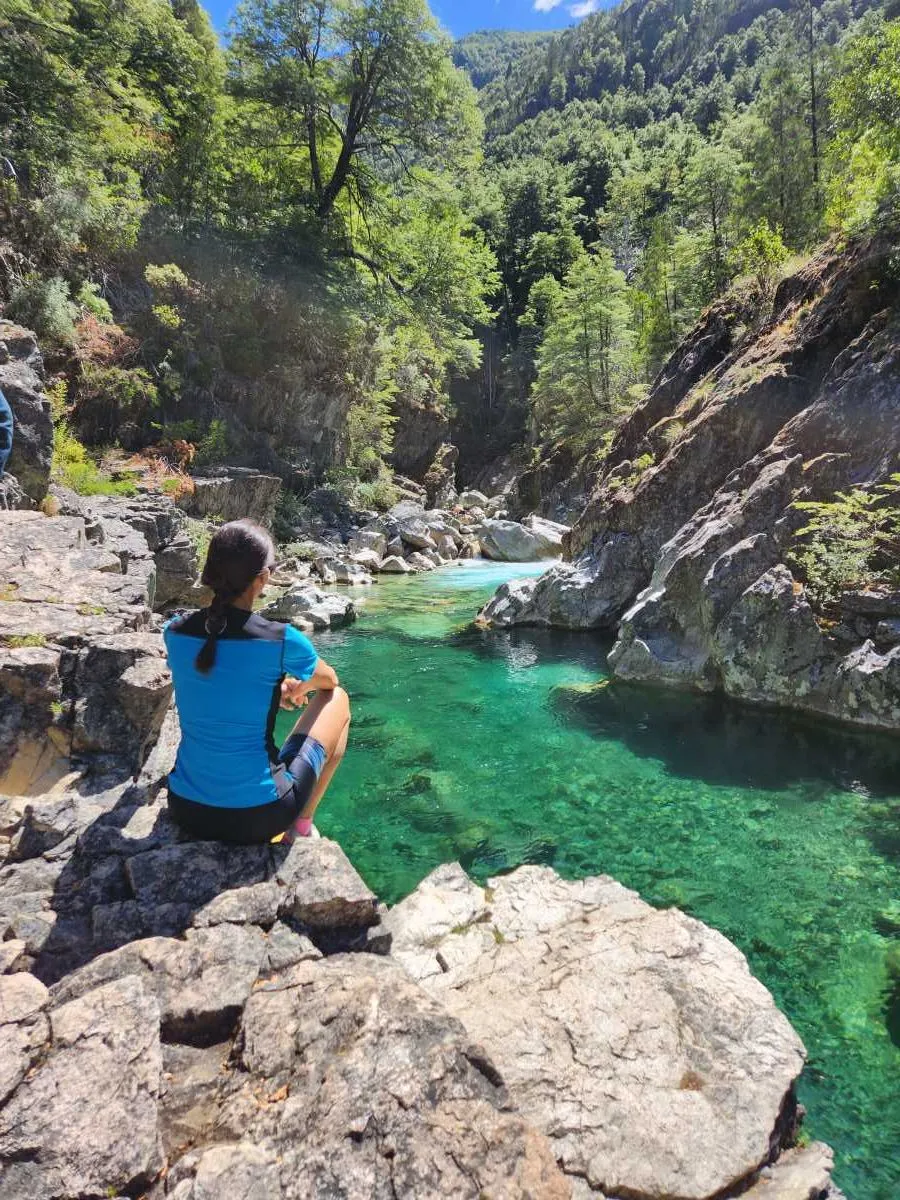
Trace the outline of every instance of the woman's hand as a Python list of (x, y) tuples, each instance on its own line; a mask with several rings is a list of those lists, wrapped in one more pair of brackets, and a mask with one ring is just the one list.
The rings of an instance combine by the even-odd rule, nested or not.
[(305, 682), (291, 677), (286, 677), (281, 684), (280, 708), (288, 710), (295, 710), (304, 706), (309, 702), (310, 681)]

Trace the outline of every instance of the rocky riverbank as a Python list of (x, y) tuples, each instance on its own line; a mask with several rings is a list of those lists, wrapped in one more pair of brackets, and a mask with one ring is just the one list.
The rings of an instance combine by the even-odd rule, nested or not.
[(609, 662), (615, 678), (725, 693), (745, 702), (783, 705), (885, 730), (900, 731), (900, 593), (867, 590), (845, 591), (837, 615), (818, 612), (790, 564), (794, 537), (807, 520), (796, 502), (830, 498), (836, 490), (878, 482), (900, 467), (900, 328), (893, 242), (875, 239), (840, 255), (823, 254), (779, 286), (769, 318), (762, 326), (731, 297), (714, 304), (662, 371), (649, 396), (619, 430), (591, 497), (571, 531), (567, 561), (538, 579), (505, 584), (481, 613), (482, 622), (499, 627), (526, 624), (602, 630), (617, 637)]
[[(5, 599), (0, 603), (0, 721), (7, 761), (0, 809), (0, 1022), (0, 1200), (80, 1200), (105, 1195), (196, 1200), (324, 1196), (681, 1197), (692, 1200), (741, 1194), (768, 1200), (830, 1195), (830, 1152), (820, 1144), (793, 1149), (799, 1117), (793, 1086), (805, 1056), (800, 1042), (737, 950), (718, 934), (676, 911), (658, 912), (607, 877), (565, 883), (550, 870), (528, 867), (479, 887), (455, 865), (439, 869), (391, 911), (385, 910), (332, 841), (245, 848), (187, 841), (166, 817), (163, 786), (179, 736), (153, 606), (158, 564), (178, 542), (178, 512), (156, 501), (103, 502), (79, 515), (3, 514)], [(179, 591), (191, 593), (196, 563), (185, 561)]]

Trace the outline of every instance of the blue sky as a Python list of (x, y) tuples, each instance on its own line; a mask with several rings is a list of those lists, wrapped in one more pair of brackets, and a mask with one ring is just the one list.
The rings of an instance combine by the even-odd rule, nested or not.
[[(502, 28), (517, 30), (546, 29), (559, 29), (602, 7), (608, 7), (611, 0), (557, 0), (431, 0), (432, 11), (453, 36), (458, 37), (475, 30)], [(210, 12), (215, 28), (224, 30), (238, 0), (200, 0)]]

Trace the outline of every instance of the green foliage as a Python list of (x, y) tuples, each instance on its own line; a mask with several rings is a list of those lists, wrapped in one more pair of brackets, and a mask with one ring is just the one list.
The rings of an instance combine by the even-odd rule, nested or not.
[(75, 296), (75, 303), (82, 311), (90, 314), (102, 323), (112, 323), (113, 315), (109, 303), (100, 294), (100, 288), (97, 283), (90, 281), (83, 281)]
[(194, 461), (197, 466), (217, 464), (227, 462), (232, 452), (232, 443), (226, 423), (221, 419), (212, 419), (207, 431), (197, 444)]
[(134, 483), (129, 480), (115, 480), (108, 474), (103, 472), (92, 459), (84, 445), (77, 439), (66, 421), (62, 420), (54, 425), (52, 472), (53, 481), (82, 495), (133, 495), (136, 490)]
[(209, 519), (185, 518), (185, 531), (193, 544), (201, 570), (205, 562), (210, 543), (215, 527)]
[(33, 274), (27, 277), (23, 283), (13, 290), (8, 308), (9, 316), (32, 329), (42, 338), (55, 345), (72, 345), (74, 340), (77, 309), (71, 300), (67, 283), (59, 275), (45, 280)]
[(127, 369), (114, 366), (98, 366), (86, 363), (78, 389), (78, 398), (74, 416), (80, 434), (92, 443), (108, 444), (115, 441), (123, 424), (127, 422), (140, 426), (149, 422), (158, 405), (158, 390), (148, 372), (142, 368)]
[(163, 265), (148, 264), (144, 271), (144, 278), (155, 293), (170, 300), (175, 300), (186, 292), (189, 287), (189, 279), (181, 267), (174, 263), (168, 263)]
[(476, 88), (480, 88), (503, 74), (526, 50), (548, 44), (554, 36), (552, 32), (538, 31), (485, 30), (470, 34), (455, 42), (453, 48), (453, 60), (456, 65), (466, 71)]
[(5, 645), (9, 648), (33, 648), (42, 647), (47, 645), (47, 639), (45, 635), (39, 634), (26, 634), (24, 635), (6, 635), (4, 639)]
[(759, 302), (764, 305), (771, 304), (781, 267), (790, 255), (782, 239), (780, 231), (771, 228), (764, 217), (754, 227), (737, 248), (736, 259), (742, 272), (751, 276)]
[(831, 501), (798, 503), (794, 507), (809, 516), (809, 521), (795, 536), (791, 559), (804, 577), (811, 600), (819, 609), (826, 610), (838, 601), (842, 591), (880, 584), (900, 586), (900, 473), (893, 475), (886, 481), (869, 489), (856, 488), (848, 492), (837, 492)]
[(829, 152), (832, 174), (829, 189), (829, 215), (838, 226), (851, 231), (870, 226), (880, 213), (900, 204), (900, 19), (876, 27), (875, 33), (863, 34), (849, 42), (831, 88), (832, 111), (837, 133)]
[(610, 251), (601, 248), (594, 254), (578, 257), (550, 302), (543, 339), (537, 358), (537, 374), (532, 392), (536, 424), (551, 439), (569, 438), (585, 449), (597, 444), (623, 409), (627, 386), (631, 381), (634, 343), (624, 275), (614, 267)]

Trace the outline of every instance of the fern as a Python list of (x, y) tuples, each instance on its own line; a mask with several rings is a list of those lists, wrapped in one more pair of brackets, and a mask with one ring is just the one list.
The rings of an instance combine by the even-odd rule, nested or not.
[(887, 480), (868, 489), (859, 488), (835, 493), (831, 501), (799, 502), (793, 506), (810, 517), (809, 522), (796, 533), (791, 558), (806, 580), (808, 594), (815, 605), (823, 610), (836, 606), (843, 591), (876, 585), (896, 586), (900, 581), (900, 474), (895, 473)]

